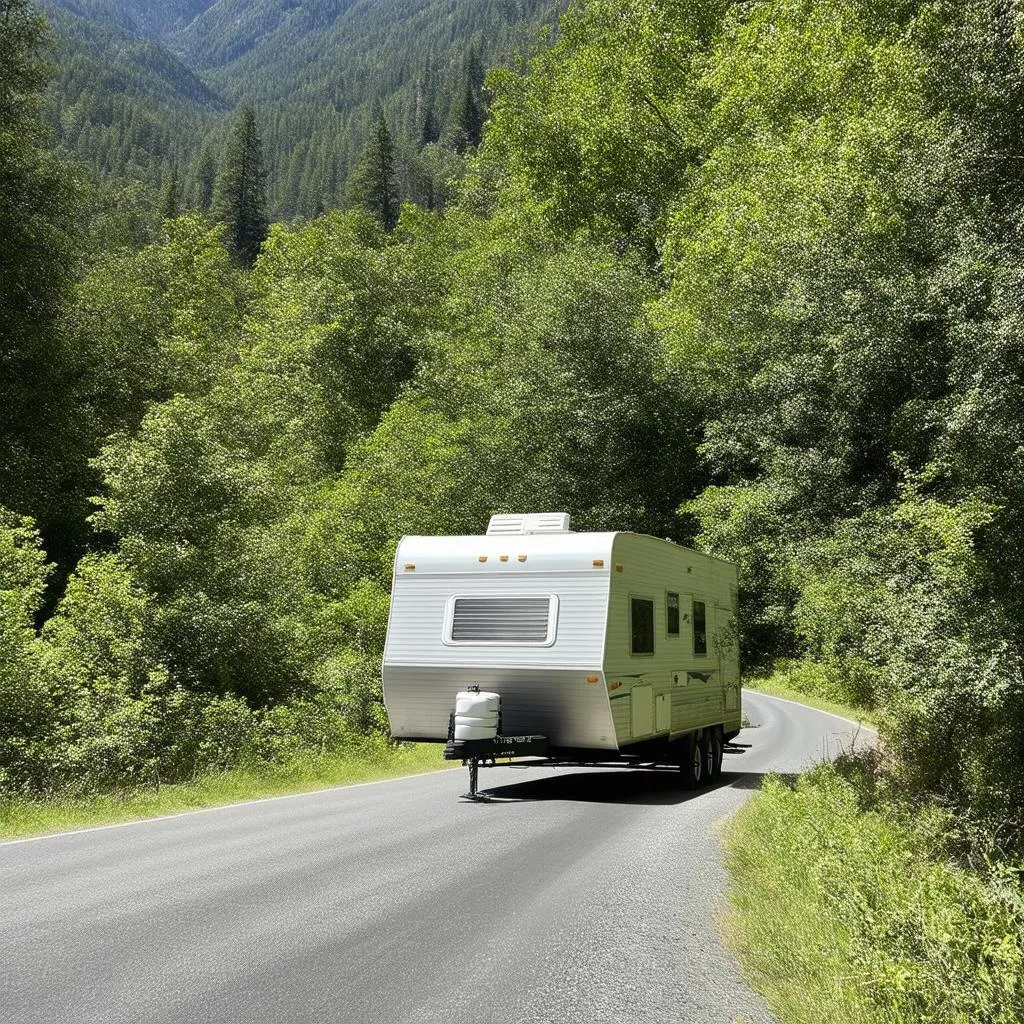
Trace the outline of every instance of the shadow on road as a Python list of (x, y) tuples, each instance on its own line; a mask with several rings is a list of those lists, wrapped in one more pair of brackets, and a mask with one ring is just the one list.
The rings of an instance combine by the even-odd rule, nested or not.
[[(581, 802), (650, 805), (670, 805), (683, 803), (715, 789), (731, 786), (744, 789), (759, 789), (764, 777), (763, 773), (724, 771), (719, 780), (694, 791), (682, 790), (678, 769), (640, 769), (578, 770), (560, 768), (557, 773), (544, 778), (481, 788), (489, 803), (555, 800)], [(486, 784), (486, 777), (482, 775), (481, 782)]]

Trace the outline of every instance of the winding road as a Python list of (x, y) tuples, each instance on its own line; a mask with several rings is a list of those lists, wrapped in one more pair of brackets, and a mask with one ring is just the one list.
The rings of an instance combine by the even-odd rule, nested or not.
[(850, 745), (857, 730), (850, 722), (793, 703), (747, 692), (744, 707), (752, 726), (738, 737), (719, 784), (692, 794), (680, 791), (675, 773), (591, 769), (502, 767), (481, 771), (481, 784), (494, 798), (484, 805), (459, 801), (467, 783), (463, 769), (244, 804), (166, 818), (0, 844), (0, 1018), (5, 1024), (233, 1022), (391, 1024), (725, 1024), (773, 1020), (762, 1000), (747, 988), (721, 938), (725, 880), (718, 826), (753, 792), (766, 772), (795, 772)]

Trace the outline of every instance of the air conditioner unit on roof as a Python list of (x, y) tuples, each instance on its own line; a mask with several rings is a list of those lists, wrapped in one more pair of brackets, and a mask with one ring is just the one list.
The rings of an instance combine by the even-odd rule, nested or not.
[(502, 535), (511, 536), (524, 534), (526, 516), (522, 514), (506, 514), (504, 515), (493, 515), (490, 519), (486, 534), (491, 535)]
[(509, 514), (491, 516), (486, 535), (511, 536), (570, 532), (570, 513), (557, 513)]

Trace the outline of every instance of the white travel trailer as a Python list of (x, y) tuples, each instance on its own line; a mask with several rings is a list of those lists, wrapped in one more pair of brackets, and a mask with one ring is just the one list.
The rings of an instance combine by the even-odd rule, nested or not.
[[(397, 549), (383, 669), (384, 700), (395, 739), (447, 742), (446, 756), (471, 762), (471, 791), (475, 793), (476, 761), (538, 752), (551, 761), (680, 765), (686, 785), (694, 786), (720, 772), (722, 745), (740, 730), (741, 704), (737, 634), (737, 579), (734, 565), (662, 539), (625, 532), (574, 533), (566, 513), (492, 516), (486, 536), (404, 537)], [(456, 742), (452, 730), (456, 695), (475, 688), (500, 696), (500, 734), (493, 740)]]

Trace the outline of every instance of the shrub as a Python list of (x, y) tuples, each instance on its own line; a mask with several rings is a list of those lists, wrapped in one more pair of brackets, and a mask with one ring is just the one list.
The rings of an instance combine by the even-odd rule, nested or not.
[(794, 1022), (815, 1021), (958, 1024), (1012, 1024), (1024, 1016), (1024, 905), (1019, 882), (1024, 864), (1008, 863), (979, 875), (946, 860), (941, 836), (949, 829), (948, 815), (933, 808), (912, 813), (879, 802), (874, 809), (862, 810), (863, 793), (833, 765), (818, 768), (790, 786), (775, 778), (736, 817), (728, 837), (728, 861), (732, 872), (731, 899), (736, 912), (737, 937), (744, 958), (782, 1019)]

